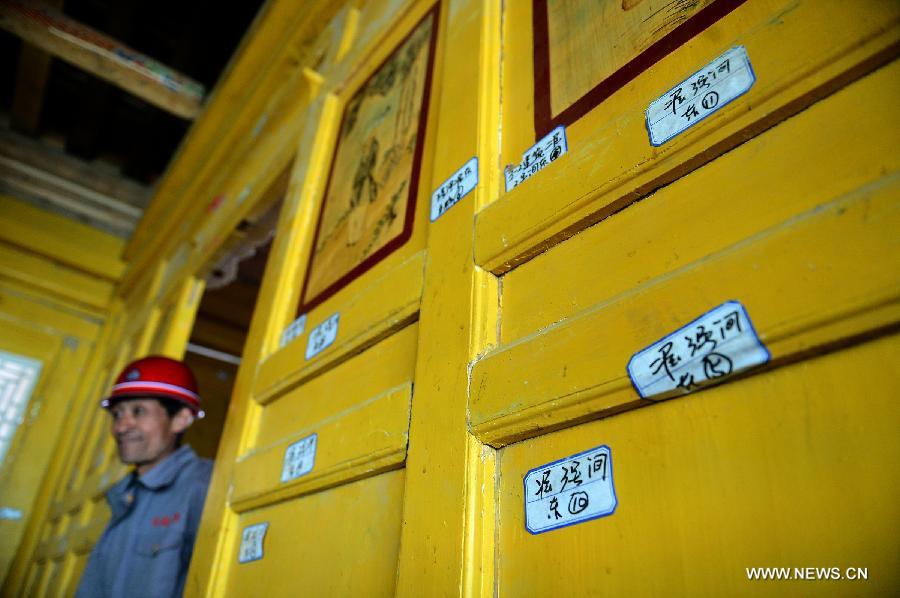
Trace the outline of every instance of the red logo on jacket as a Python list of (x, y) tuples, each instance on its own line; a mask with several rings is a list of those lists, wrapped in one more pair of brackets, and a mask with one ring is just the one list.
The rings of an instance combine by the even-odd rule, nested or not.
[(153, 517), (152, 522), (153, 527), (166, 527), (177, 522), (181, 519), (181, 515), (179, 511), (170, 516), (157, 516)]

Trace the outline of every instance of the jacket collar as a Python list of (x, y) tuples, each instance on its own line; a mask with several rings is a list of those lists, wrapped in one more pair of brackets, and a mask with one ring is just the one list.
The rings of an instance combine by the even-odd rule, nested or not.
[(133, 471), (111, 487), (106, 494), (114, 520), (122, 517), (130, 511), (134, 503), (136, 487), (139, 485), (151, 490), (161, 489), (172, 484), (182, 469), (198, 458), (195, 452), (188, 445), (184, 445), (168, 456), (144, 475), (139, 476)]
[(197, 459), (197, 456), (190, 446), (184, 445), (179, 448), (145, 474), (137, 478), (138, 483), (149, 489), (154, 490), (163, 488), (172, 484), (179, 473), (187, 464)]

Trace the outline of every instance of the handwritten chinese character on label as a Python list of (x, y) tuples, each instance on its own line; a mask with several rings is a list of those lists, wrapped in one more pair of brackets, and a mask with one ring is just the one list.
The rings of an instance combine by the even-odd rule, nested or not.
[(334, 343), (338, 331), (339, 313), (336, 313), (320, 324), (310, 332), (305, 355), (305, 359), (308, 360), (314, 357)]
[(646, 111), (646, 122), (652, 146), (659, 146), (671, 139), (748, 91), (756, 80), (745, 47), (739, 46), (729, 50), (718, 58), (650, 104)]
[(283, 347), (299, 336), (304, 332), (306, 320), (306, 314), (303, 314), (286, 327), (281, 336), (280, 346)]
[(526, 529), (534, 535), (577, 523), (610, 515), (615, 511), (617, 503), (612, 474), (611, 449), (604, 445), (531, 470), (524, 477)]
[(265, 522), (249, 526), (243, 529), (241, 542), (239, 550), (239, 563), (246, 563), (262, 559), (264, 555), (263, 550), (263, 544), (269, 523)]
[(317, 435), (313, 434), (289, 445), (285, 452), (280, 482), (284, 483), (307, 474), (312, 470), (314, 465), (317, 441)]
[(431, 198), (431, 205), (430, 220), (433, 222), (442, 215), (478, 185), (478, 157), (473, 157), (435, 190)]
[(721, 382), (735, 374), (768, 362), (771, 355), (758, 338), (745, 309), (739, 302), (731, 301), (721, 305), (633, 356), (628, 365), (629, 376), (642, 398), (661, 398), (690, 392), (697, 388)]
[(509, 166), (504, 170), (506, 190), (508, 192), (565, 154), (568, 149), (564, 126), (558, 126), (547, 135), (536, 143), (523, 154), (522, 162), (514, 166)]

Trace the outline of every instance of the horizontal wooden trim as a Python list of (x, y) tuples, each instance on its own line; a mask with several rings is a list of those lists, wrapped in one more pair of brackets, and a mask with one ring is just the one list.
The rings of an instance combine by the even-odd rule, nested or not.
[[(639, 76), (625, 94), (621, 94), (571, 126), (568, 154), (487, 207), (475, 219), (475, 259), (478, 264), (496, 274), (503, 274), (569, 237), (694, 170), (900, 55), (900, 16), (894, 5), (887, 5), (884, 17), (849, 22), (842, 18), (846, 5), (822, 5), (802, 5), (790, 13), (780, 15), (777, 23), (766, 21), (755, 28), (741, 33), (732, 23), (737, 11), (713, 26), (718, 35), (695, 38), (689, 50), (695, 54), (702, 51), (705, 58), (696, 60), (697, 68), (733, 45), (744, 45), (757, 72), (757, 82), (745, 95), (658, 149), (649, 145), (644, 110), (666, 88), (690, 73), (674, 74), (661, 84)], [(668, 62), (685, 59), (678, 52), (659, 62), (657, 72), (667, 72)], [(811, 36), (794, 32), (835, 32), (815, 36), (820, 45), (810, 45)], [(601, 121), (597, 131), (578, 129)]]
[(124, 244), (121, 239), (58, 215), (47, 212), (7, 196), (0, 195), (0, 220), (4, 223), (0, 228), (0, 241), (20, 247), (24, 250), (53, 260), (75, 270), (112, 282), (119, 281), (125, 269), (125, 264), (120, 258)]
[[(295, 435), (239, 458), (234, 471), (234, 488), (231, 506), (235, 511), (240, 512), (334, 486), (401, 466), (405, 460), (413, 383), (409, 382), (315, 424), (299, 430)], [(314, 433), (318, 436), (313, 471), (283, 485), (280, 480), (285, 452), (289, 445)]]
[[(900, 320), (900, 253), (895, 242), (899, 222), (895, 199), (900, 193), (900, 175), (893, 174), (839, 199), (819, 207), (673, 273), (666, 274), (612, 301), (494, 352), (472, 365), (469, 425), (480, 440), (497, 447), (550, 430), (652, 403), (638, 398), (625, 371), (631, 355), (673, 331), (671, 321), (686, 323), (726, 300), (738, 300), (746, 307), (759, 335), (773, 357), (769, 368), (896, 326)], [(843, 239), (854, 239), (851, 252)], [(647, 314), (667, 314), (666, 318), (651, 317)]]
[(65, 299), (79, 303), (91, 308), (105, 309), (111, 304), (114, 288), (113, 283), (79, 271), (60, 267), (55, 261), (39, 255), (27, 253), (0, 240), (0, 277), (6, 277)]
[[(343, 295), (318, 307), (308, 314), (304, 333), (265, 360), (261, 365), (254, 385), (253, 397), (263, 405), (304, 381), (335, 366), (415, 320), (418, 311), (424, 281), (425, 251), (420, 251), (361, 290), (340, 302)], [(310, 331), (334, 313), (340, 313), (338, 333), (335, 343), (307, 362), (305, 356)]]

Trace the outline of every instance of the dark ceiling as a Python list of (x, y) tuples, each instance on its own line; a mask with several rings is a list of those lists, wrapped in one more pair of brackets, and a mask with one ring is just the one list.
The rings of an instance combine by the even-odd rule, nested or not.
[[(57, 58), (51, 58), (43, 76), (35, 66), (35, 54), (47, 61), (47, 55), (23, 42), (11, 33), (0, 30), (0, 75), (3, 85), (0, 94), (0, 118), (7, 139), (20, 149), (38, 143), (33, 149), (61, 153), (95, 169), (146, 187), (152, 186), (161, 176), (190, 125), (190, 121), (160, 109), (125, 91)], [(209, 95), (262, 5), (262, 0), (227, 2), (210, 0), (64, 0), (62, 10), (67, 16), (109, 36), (202, 84)], [(36, 116), (22, 118), (29, 108)]]

